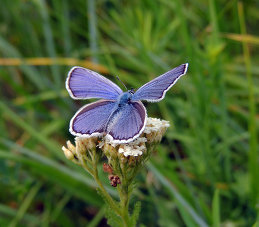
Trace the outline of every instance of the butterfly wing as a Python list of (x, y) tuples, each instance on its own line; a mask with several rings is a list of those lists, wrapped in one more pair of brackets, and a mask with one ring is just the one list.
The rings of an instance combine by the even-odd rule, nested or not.
[(107, 123), (108, 120), (110, 116), (114, 110), (116, 103), (113, 101), (105, 100), (101, 100), (84, 106), (80, 109), (79, 109), (70, 122), (70, 130), (69, 128), (70, 133), (76, 136), (83, 136), (87, 137), (94, 136), (98, 136), (102, 135), (105, 130)]
[(138, 137), (143, 131), (145, 126), (147, 117), (146, 110), (143, 104), (139, 101), (137, 102), (130, 102), (125, 105), (124, 106), (117, 109), (113, 114), (108, 123), (107, 130), (106, 128), (107, 136), (107, 137), (113, 141), (113, 142), (122, 143), (126, 143), (131, 141)]
[(91, 70), (76, 66), (72, 68), (68, 74), (68, 76), (66, 82), (66, 87), (71, 97), (75, 99), (103, 98), (109, 100), (116, 100), (118, 96), (119, 95), (123, 92), (118, 86), (111, 81), (99, 74)]
[(133, 95), (132, 99), (133, 101), (144, 100), (151, 102), (156, 102), (160, 101), (164, 98), (165, 94), (176, 82), (181, 76), (185, 75), (186, 72), (188, 67), (188, 63), (179, 66), (167, 72), (147, 83), (138, 89)]

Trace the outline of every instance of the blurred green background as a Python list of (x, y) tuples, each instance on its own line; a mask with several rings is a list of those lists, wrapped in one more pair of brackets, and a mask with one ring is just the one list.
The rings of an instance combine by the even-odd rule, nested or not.
[[(75, 0), (0, 0), (0, 6), (0, 215), (0, 226), (107, 226), (104, 216), (104, 204), (94, 188), (94, 183), (91, 178), (79, 168), (65, 159), (61, 149), (68, 139), (74, 141), (68, 130), (69, 121), (77, 109), (89, 101), (74, 101), (69, 97), (64, 85), (67, 73), (72, 66), (78, 65), (97, 71), (117, 83), (115, 74), (129, 87), (137, 88), (158, 75), (183, 63), (189, 62), (189, 72), (167, 94), (163, 101), (152, 104), (146, 103), (149, 116), (162, 118), (170, 121), (171, 126), (161, 144), (158, 148), (158, 152), (137, 179), (138, 188), (133, 195), (133, 202), (139, 200), (143, 203), (139, 222), (145, 226), (258, 226), (259, 194), (258, 143), (257, 130), (259, 123), (258, 109), (259, 97), (259, 7), (259, 2), (254, 0), (241, 1), (233, 0), (155, 0)], [(105, 180), (112, 194), (115, 192)]]

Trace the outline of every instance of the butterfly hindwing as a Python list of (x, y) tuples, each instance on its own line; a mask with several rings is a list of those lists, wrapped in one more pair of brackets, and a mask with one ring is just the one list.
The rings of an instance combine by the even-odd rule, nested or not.
[(134, 94), (132, 98), (132, 101), (146, 100), (146, 101), (155, 102), (161, 101), (164, 97), (166, 92), (172, 87), (181, 76), (185, 75), (186, 72), (188, 67), (188, 63), (179, 66), (167, 72), (147, 83), (138, 89)]
[(80, 67), (73, 67), (68, 74), (68, 77), (66, 81), (66, 87), (71, 97), (75, 99), (101, 98), (109, 100), (116, 100), (119, 95), (124, 92), (118, 87), (118, 86), (108, 79), (97, 73), (88, 69), (87, 69)]
[(144, 129), (146, 123), (147, 113), (146, 115), (146, 110), (143, 104), (139, 101), (140, 102), (130, 102), (126, 104), (115, 112), (114, 113), (110, 119), (106, 130), (107, 134), (108, 137), (115, 142), (126, 143), (131, 141), (138, 137), (142, 132)]
[(78, 111), (77, 112), (71, 120), (70, 123), (70, 133), (76, 136), (98, 136), (102, 135), (104, 131), (107, 124), (107, 122), (113, 111), (116, 105), (117, 104), (113, 101), (105, 100), (101, 100), (84, 106)]

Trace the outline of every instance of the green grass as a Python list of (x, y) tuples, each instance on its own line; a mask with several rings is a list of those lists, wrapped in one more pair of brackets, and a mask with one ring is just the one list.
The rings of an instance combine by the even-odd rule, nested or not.
[[(74, 63), (96, 70), (115, 82), (117, 74), (128, 87), (137, 88), (158, 75), (185, 62), (189, 62), (189, 71), (167, 94), (165, 99), (159, 103), (146, 103), (149, 116), (163, 118), (171, 122), (171, 126), (147, 169), (139, 175), (137, 184), (141, 187), (134, 193), (133, 200), (143, 202), (139, 221), (146, 226), (223, 226), (229, 224), (236, 226), (255, 226), (259, 218), (259, 180), (258, 145), (259, 61), (258, 46), (259, 35), (257, 22), (259, 13), (257, 1), (228, 1), (202, 0), (184, 1), (176, 0), (140, 1), (136, 0), (128, 1), (102, 0), (98, 1), (84, 0), (70, 1), (38, 0), (28, 1), (12, 0), (2, 0), (0, 10), (0, 192), (0, 226), (105, 226), (103, 202), (95, 190), (95, 186), (91, 178), (78, 167), (68, 162), (60, 149), (68, 139), (74, 140), (68, 131), (69, 121), (77, 109), (88, 101), (74, 101), (68, 96), (64, 86), (67, 72)], [(111, 195), (115, 196), (114, 191), (106, 181)], [(47, 64), (43, 58), (51, 58)]]

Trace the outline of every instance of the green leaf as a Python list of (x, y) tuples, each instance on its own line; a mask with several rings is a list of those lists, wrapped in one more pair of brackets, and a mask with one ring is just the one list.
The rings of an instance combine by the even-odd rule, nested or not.
[(137, 223), (141, 209), (141, 202), (139, 201), (135, 203), (134, 207), (133, 212), (130, 218), (131, 219), (130, 221), (130, 225), (131, 227), (135, 227)]

